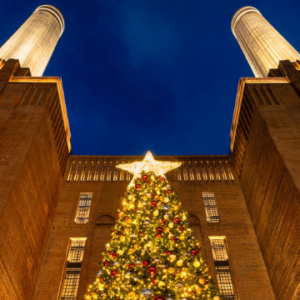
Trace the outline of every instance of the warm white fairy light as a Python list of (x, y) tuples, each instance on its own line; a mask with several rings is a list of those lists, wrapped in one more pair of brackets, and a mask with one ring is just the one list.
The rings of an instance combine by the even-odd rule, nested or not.
[(129, 172), (135, 175), (134, 176), (133, 178), (128, 186), (128, 187), (132, 186), (135, 179), (138, 178), (142, 171), (148, 172), (152, 172), (156, 175), (161, 175), (159, 176), (165, 177), (165, 175), (164, 174), (171, 170), (172, 170), (181, 166), (182, 162), (157, 161), (154, 158), (151, 152), (149, 151), (148, 151), (143, 161), (139, 162), (135, 162), (126, 164), (120, 164), (116, 166), (118, 168)]

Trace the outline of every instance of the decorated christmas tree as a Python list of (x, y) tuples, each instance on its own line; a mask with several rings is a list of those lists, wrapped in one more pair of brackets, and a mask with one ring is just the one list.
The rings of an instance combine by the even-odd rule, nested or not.
[(85, 300), (104, 299), (120, 300), (131, 299), (168, 300), (185, 300), (194, 299), (217, 300), (221, 299), (219, 291), (214, 285), (207, 266), (202, 257), (199, 244), (189, 226), (187, 213), (182, 210), (178, 197), (165, 178), (164, 174), (169, 171), (180, 166), (180, 163), (155, 161), (152, 155), (149, 151), (144, 160), (140, 162), (118, 165), (120, 169), (127, 170), (135, 175), (128, 187), (126, 195), (123, 199), (124, 209), (117, 214), (119, 218), (111, 233), (112, 238), (110, 243), (106, 245), (107, 251), (103, 255), (103, 262), (99, 264), (98, 274), (93, 284), (89, 285), (88, 292), (85, 296)]

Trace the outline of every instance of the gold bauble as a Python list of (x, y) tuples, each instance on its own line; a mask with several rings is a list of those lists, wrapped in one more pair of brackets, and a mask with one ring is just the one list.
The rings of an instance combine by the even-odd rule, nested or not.
[(175, 227), (174, 226), (174, 223), (172, 222), (171, 222), (167, 225), (171, 228)]
[(178, 260), (177, 263), (178, 266), (182, 266), (183, 264), (183, 260)]
[(176, 255), (172, 254), (171, 256), (170, 254), (170, 259), (171, 261), (175, 261), (176, 257)]
[(198, 261), (196, 261), (193, 263), (194, 267), (198, 268), (200, 266), (200, 262)]
[(185, 238), (186, 237), (182, 234), (181, 236), (180, 234), (180, 240), (184, 240)]
[(176, 204), (174, 207), (174, 210), (178, 210), (179, 208), (178, 204), (177, 206)]
[(173, 267), (169, 267), (168, 270), (169, 273), (174, 273), (175, 269)]
[(158, 286), (159, 288), (163, 288), (165, 285), (166, 284), (162, 281), (159, 281)]
[(135, 293), (136, 292), (132, 291), (128, 293), (128, 299), (133, 299), (135, 297)]
[(202, 285), (204, 285), (206, 281), (204, 278), (200, 278), (198, 282)]
[(166, 227), (165, 230), (166, 233), (169, 233), (170, 232), (170, 228), (168, 227)]
[(128, 251), (128, 254), (131, 254), (135, 252), (136, 251), (132, 248), (131, 247)]
[(125, 237), (123, 236), (121, 236), (120, 239), (121, 242), (125, 241)]
[(154, 216), (158, 216), (159, 215), (159, 211), (157, 210), (156, 209), (153, 213)]
[(219, 296), (215, 296), (214, 298), (213, 296), (213, 300), (220, 300), (220, 297)]

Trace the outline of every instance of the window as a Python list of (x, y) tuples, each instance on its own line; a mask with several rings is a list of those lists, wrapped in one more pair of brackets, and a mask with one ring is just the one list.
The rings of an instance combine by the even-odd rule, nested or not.
[(105, 167), (105, 162), (104, 160), (103, 165), (102, 171), (100, 177), (100, 181), (104, 181)]
[(94, 177), (94, 181), (98, 181), (99, 166), (100, 162), (98, 160), (97, 165)]
[(231, 169), (227, 161), (226, 162), (227, 169), (228, 171), (229, 179), (232, 181), (234, 181), (234, 179), (233, 175), (231, 171)]
[(214, 177), (210, 166), (209, 161), (207, 161), (207, 164), (209, 172), (209, 176), (211, 181), (214, 181)]
[(190, 160), (189, 162), (189, 166), (190, 176), (190, 180), (193, 181), (194, 181), (194, 176), (191, 164)]
[(81, 182), (85, 180), (85, 176), (87, 165), (87, 160), (84, 165), (84, 169), (83, 170), (80, 181), (81, 181)]
[[(121, 168), (120, 170), (120, 181), (123, 182), (124, 180), (124, 172)], [(124, 161), (122, 161), (122, 164), (124, 164)]]
[(80, 161), (79, 163), (74, 177), (74, 181), (78, 181), (80, 169), (81, 163)]
[(226, 171), (225, 173), (222, 163), (222, 161), (220, 161), (220, 165), (223, 179), (225, 181), (227, 181)]
[(184, 181), (187, 181), (188, 180), (188, 176), (187, 175), (185, 163), (184, 162), (182, 163), (183, 169), (183, 173)]
[(92, 198), (92, 193), (81, 193), (76, 215), (75, 222), (75, 223), (80, 224), (86, 224), (88, 223), (90, 210)]
[(216, 223), (220, 222), (219, 216), (217, 208), (216, 201), (214, 193), (209, 193), (203, 192), (202, 195), (204, 202), (205, 209), (206, 213), (207, 221), (211, 223)]
[(70, 168), (69, 174), (67, 180), (67, 181), (71, 181), (72, 179), (72, 175), (75, 161), (73, 161)]
[(207, 177), (204, 166), (202, 160), (201, 162), (202, 173), (203, 175), (204, 181), (207, 181)]
[(93, 166), (93, 162), (92, 160), (89, 171), (87, 178), (88, 183), (90, 180), (91, 182), (92, 174)]
[(110, 182), (111, 180), (111, 173), (112, 161), (110, 160), (109, 168), (107, 176), (107, 181)]
[[(118, 177), (118, 169), (115, 167), (113, 179), (114, 182), (116, 182)], [(118, 165), (118, 161), (116, 161), (116, 165)]]
[(216, 164), (214, 160), (213, 163), (215, 169), (216, 177), (217, 181), (220, 181), (221, 180)]
[(61, 294), (61, 300), (76, 300), (78, 290), (80, 275), (81, 268), (81, 264), (83, 259), (84, 249), (86, 238), (71, 238), (71, 244), (68, 256), (67, 263), (66, 271)]
[(218, 282), (221, 293), (224, 297), (224, 300), (236, 300), (233, 283), (232, 279), (228, 260), (228, 256), (225, 243), (225, 237), (210, 237), (211, 246), (213, 257), (215, 264), (215, 268)]
[(179, 181), (180, 183), (181, 179), (181, 175), (180, 168), (177, 168), (177, 181)]
[(201, 181), (201, 177), (198, 169), (197, 161), (195, 161), (196, 174), (197, 180), (197, 181)]

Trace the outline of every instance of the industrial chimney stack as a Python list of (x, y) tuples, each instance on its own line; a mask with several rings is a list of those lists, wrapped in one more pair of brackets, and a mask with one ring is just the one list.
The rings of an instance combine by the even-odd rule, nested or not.
[(4, 60), (13, 59), (18, 59), (22, 68), (26, 67), (30, 69), (32, 76), (42, 76), (60, 37), (64, 30), (64, 19), (60, 11), (55, 7), (51, 5), (42, 5), (35, 10), (34, 12), (26, 21), (11, 37), (0, 49), (0, 59)]
[(300, 55), (260, 13), (256, 8), (248, 6), (239, 9), (233, 16), (231, 24), (232, 31), (249, 63), (252, 70), (256, 77), (267, 77), (270, 69), (277, 69), (280, 60), (289, 60), (293, 62), (300, 59)]

